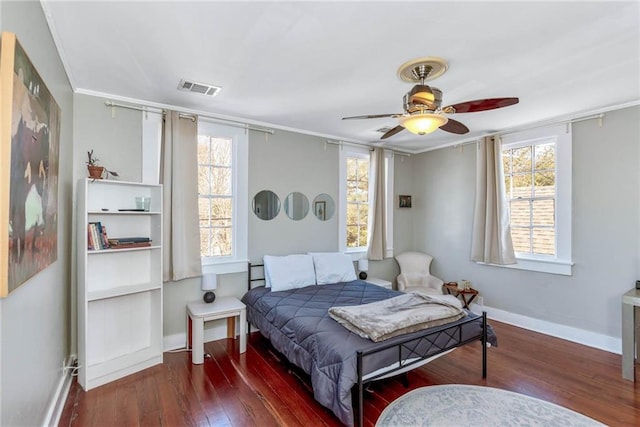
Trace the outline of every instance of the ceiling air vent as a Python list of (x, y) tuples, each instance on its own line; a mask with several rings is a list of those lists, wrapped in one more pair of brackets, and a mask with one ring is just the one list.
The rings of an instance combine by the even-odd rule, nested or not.
[(179, 90), (198, 93), (210, 96), (215, 96), (222, 88), (214, 85), (197, 82), (189, 80), (183, 79), (180, 83), (178, 87)]
[(376, 130), (376, 132), (383, 133), (383, 134), (387, 132), (393, 128), (390, 127), (383, 127), (381, 128)]

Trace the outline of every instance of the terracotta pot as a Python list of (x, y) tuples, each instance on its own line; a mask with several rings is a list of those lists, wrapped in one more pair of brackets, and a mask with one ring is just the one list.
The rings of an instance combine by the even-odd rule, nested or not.
[(88, 166), (89, 177), (95, 179), (102, 179), (103, 174), (104, 170), (104, 167), (100, 166), (96, 166), (88, 165), (87, 168)]

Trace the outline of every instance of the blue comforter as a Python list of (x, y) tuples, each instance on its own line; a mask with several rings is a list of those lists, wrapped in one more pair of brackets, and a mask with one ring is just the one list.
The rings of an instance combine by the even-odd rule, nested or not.
[[(246, 304), (248, 320), (273, 344), (274, 348), (286, 356), (288, 360), (310, 375), (315, 399), (330, 410), (346, 425), (354, 425), (351, 390), (357, 381), (357, 350), (368, 350), (379, 346), (403, 341), (413, 336), (420, 336), (424, 331), (400, 336), (378, 343), (360, 337), (344, 328), (328, 315), (329, 307), (365, 304), (397, 296), (401, 293), (357, 280), (353, 282), (313, 286), (286, 291), (274, 292), (262, 286), (252, 289), (241, 300)], [(392, 349), (369, 358), (365, 364), (364, 375), (397, 361), (397, 350)], [(467, 317), (447, 325), (430, 329), (435, 330), (442, 329), (473, 317), (478, 319), (463, 326), (463, 339), (478, 335), (482, 328), (482, 318), (470, 312)], [(444, 334), (442, 346), (458, 339)], [(496, 344), (494, 332), (489, 328), (489, 342)], [(433, 349), (432, 354), (438, 353), (438, 349)]]

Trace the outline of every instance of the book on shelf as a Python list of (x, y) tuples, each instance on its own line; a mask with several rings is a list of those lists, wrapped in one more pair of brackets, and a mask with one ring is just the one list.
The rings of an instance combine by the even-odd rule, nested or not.
[(148, 237), (125, 237), (109, 238), (107, 234), (106, 226), (102, 225), (100, 221), (88, 223), (88, 250), (119, 249), (139, 247), (150, 247), (152, 240)]
[(107, 233), (105, 225), (101, 225), (102, 232), (101, 235), (101, 242), (104, 246), (105, 248), (109, 248), (110, 245), (109, 245)]
[(92, 249), (93, 250), (98, 250), (101, 248), (96, 240), (95, 224), (91, 223), (89, 225), (88, 223), (89, 239), (89, 245)]
[(94, 250), (93, 238), (92, 237), (91, 229), (90, 225), (88, 225), (87, 230), (87, 249), (90, 250)]
[(130, 244), (137, 243), (150, 243), (151, 239), (148, 237), (119, 237), (115, 238), (110, 238), (108, 239), (108, 243), (112, 245)]
[(148, 247), (152, 246), (150, 241), (148, 242), (140, 242), (134, 243), (136, 242), (128, 243), (112, 244), (109, 249), (122, 249), (133, 248), (144, 247)]
[(106, 227), (101, 224), (101, 222), (89, 222), (88, 225), (88, 246), (87, 244), (89, 250), (98, 250), (107, 249), (109, 246), (107, 234)]
[(151, 239), (148, 237), (119, 237), (117, 238), (112, 238), (108, 240), (111, 249), (121, 249), (141, 247), (151, 247)]

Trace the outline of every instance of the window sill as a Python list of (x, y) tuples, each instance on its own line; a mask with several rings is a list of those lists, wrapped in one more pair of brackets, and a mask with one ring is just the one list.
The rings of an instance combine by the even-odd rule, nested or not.
[(214, 262), (212, 261), (203, 261), (202, 268), (203, 274), (228, 274), (246, 272), (248, 268), (248, 260), (239, 260), (236, 259), (232, 260), (227, 260)]
[(573, 262), (569, 261), (555, 260), (547, 260), (524, 258), (517, 258), (517, 264), (507, 265), (501, 265), (485, 263), (478, 263), (480, 264), (506, 268), (531, 271), (570, 276), (572, 275), (572, 270)]
[[(357, 261), (361, 259), (367, 259), (368, 251), (368, 249), (364, 249), (360, 248), (361, 249), (349, 250), (343, 252), (347, 255), (351, 256), (351, 257), (353, 261)], [(393, 248), (387, 248), (386, 256), (383, 258), (393, 258), (394, 254), (394, 252)]]
[(357, 261), (361, 259), (366, 259), (367, 257), (367, 249), (359, 248), (360, 249), (347, 250), (343, 253), (346, 255), (350, 256), (353, 262)]

